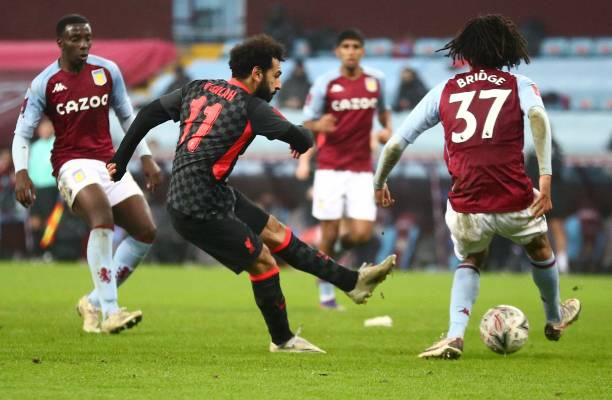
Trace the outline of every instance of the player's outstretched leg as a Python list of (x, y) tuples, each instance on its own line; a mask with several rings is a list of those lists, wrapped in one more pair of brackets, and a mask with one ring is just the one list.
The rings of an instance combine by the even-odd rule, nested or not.
[(265, 244), (254, 266), (248, 269), (256, 303), (260, 310), (266, 323), (271, 338), (271, 342), (269, 348), (270, 352), (282, 352), (303, 353), (307, 352), (322, 353), (326, 353), (322, 350), (297, 334), (294, 335), (290, 329), (289, 324), (285, 299), (280, 285), (279, 268), (274, 264), (274, 260)]
[(357, 304), (365, 303), (377, 285), (381, 283), (391, 271), (395, 265), (395, 255), (388, 256), (381, 264), (364, 266), (357, 271), (351, 270), (339, 264), (330, 257), (306, 244), (293, 234), (291, 229), (282, 225), (275, 217), (271, 216), (262, 234), (265, 243), (274, 245), (272, 252), (295, 268), (313, 275), (323, 280), (331, 283), (342, 290)]
[(581, 305), (579, 299), (570, 299), (561, 304), (560, 298), (559, 279), (559, 271), (556, 264), (556, 260), (546, 234), (543, 234), (536, 237), (524, 247), (530, 259), (533, 266), (532, 275), (534, 281), (539, 290), (543, 304), (547, 322), (544, 331), (546, 338), (553, 341), (559, 340), (564, 330), (571, 324), (578, 319), (581, 309)]
[(474, 263), (468, 262), (464, 262), (457, 267), (455, 273), (451, 293), (451, 299), (449, 311), (450, 315), (449, 329), (445, 338), (436, 342), (424, 351), (418, 355), (421, 358), (457, 359), (462, 355), (463, 349), (463, 340), (473, 305), (479, 293), (479, 269), (475, 267)]

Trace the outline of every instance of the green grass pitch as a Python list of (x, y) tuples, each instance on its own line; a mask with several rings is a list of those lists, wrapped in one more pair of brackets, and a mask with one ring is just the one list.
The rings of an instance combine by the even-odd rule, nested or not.
[[(282, 270), (281, 277), (293, 330), (302, 325), (302, 334), (329, 354), (271, 354), (267, 352), (269, 338), (245, 275), (237, 277), (223, 268), (156, 268), (144, 265), (120, 290), (121, 305), (144, 310), (143, 323), (131, 330), (112, 336), (83, 334), (74, 307), (78, 298), (91, 287), (89, 272), (83, 265), (38, 266), (34, 264), (0, 263), (0, 399), (389, 399), (612, 399), (612, 278), (597, 276), (568, 276), (562, 278), (562, 297), (579, 297), (583, 303), (581, 318), (558, 343), (547, 342), (543, 335), (544, 317), (536, 288), (527, 274), (482, 274), (480, 293), (467, 334), (464, 356), (458, 361), (422, 360), (415, 357), (446, 329), (451, 274), (395, 273), (380, 288), (366, 306), (356, 306), (340, 295), (348, 310), (342, 313), (318, 310), (314, 278), (294, 270)], [(499, 304), (514, 304), (527, 314), (531, 328), (529, 342), (517, 353), (505, 357), (493, 353), (482, 345), (477, 332), (478, 321), (487, 308)], [(394, 320), (393, 328), (363, 328), (363, 319), (389, 314)]]

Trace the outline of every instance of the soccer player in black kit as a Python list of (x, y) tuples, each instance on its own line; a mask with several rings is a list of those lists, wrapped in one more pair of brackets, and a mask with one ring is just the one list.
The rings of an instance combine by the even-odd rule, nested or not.
[(281, 62), (284, 58), (282, 45), (264, 34), (249, 39), (231, 49), (229, 65), (233, 75), (230, 80), (196, 80), (154, 101), (142, 109), (131, 126), (115, 155), (107, 166), (114, 180), (119, 180), (126, 170), (126, 166), (136, 147), (150, 129), (168, 120), (180, 121), (180, 132), (173, 165), (167, 203), (167, 208), (175, 228), (184, 238), (208, 253), (237, 274), (246, 270), (251, 280), (256, 303), (262, 314), (271, 336), (270, 352), (325, 352), (290, 330), (285, 300), (280, 285), (279, 270), (275, 263), (273, 253), (295, 268), (332, 283), (345, 292), (357, 304), (364, 303), (377, 285), (383, 281), (395, 264), (395, 255), (390, 256), (377, 266), (366, 265), (356, 271), (345, 268), (329, 257), (305, 244), (273, 216), (263, 211), (237, 190), (228, 185), (227, 180), (240, 154), (244, 152), (256, 134), (289, 143), (294, 159), (314, 145), (310, 130), (289, 123), (267, 103), (280, 88)]

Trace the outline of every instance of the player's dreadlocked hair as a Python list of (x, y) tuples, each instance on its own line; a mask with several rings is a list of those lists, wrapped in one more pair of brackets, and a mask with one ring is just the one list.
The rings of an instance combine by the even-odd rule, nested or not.
[(67, 25), (74, 24), (88, 24), (89, 20), (83, 16), (78, 14), (71, 14), (63, 16), (57, 23), (56, 26), (56, 34), (58, 38), (61, 37)]
[(243, 79), (249, 76), (254, 67), (259, 66), (265, 71), (271, 68), (273, 58), (284, 61), (284, 46), (268, 35), (262, 34), (254, 36), (237, 45), (231, 50), (230, 55), (229, 66), (232, 72), (232, 77)]
[(468, 21), (461, 32), (438, 52), (448, 50), (448, 56), (454, 60), (466, 60), (472, 67), (499, 68), (506, 66), (510, 68), (518, 66), (523, 59), (527, 65), (530, 61), (526, 47), (527, 43), (513, 22), (508, 18), (501, 15), (486, 15), (474, 17)]

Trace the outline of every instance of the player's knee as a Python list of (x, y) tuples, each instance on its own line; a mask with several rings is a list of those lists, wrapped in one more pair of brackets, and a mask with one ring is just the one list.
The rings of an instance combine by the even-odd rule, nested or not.
[(531, 242), (524, 246), (527, 253), (532, 260), (539, 261), (543, 261), (547, 260), (551, 258), (553, 254), (550, 244), (546, 235), (542, 234), (534, 238)]
[(487, 255), (488, 251), (489, 250), (485, 250), (477, 253), (472, 253), (466, 256), (464, 260), (460, 263), (470, 265), (479, 270), (482, 266)]
[(281, 245), (285, 241), (285, 237), (287, 233), (285, 225), (280, 222), (277, 218), (272, 215), (270, 215), (269, 219), (263, 232), (262, 233), (262, 238), (265, 244), (271, 248), (275, 248)]
[(112, 213), (109, 208), (108, 212), (104, 212), (107, 210), (100, 210), (85, 216), (85, 218), (91, 230), (92, 229), (102, 226), (114, 226), (114, 221)]
[(145, 243), (152, 243), (155, 239), (157, 232), (157, 228), (154, 224), (142, 230), (137, 234), (139, 235), (134, 238)]
[(246, 271), (251, 275), (260, 275), (265, 273), (276, 267), (275, 261), (268, 247), (264, 244), (260, 253), (258, 257), (254, 263)]
[(369, 241), (372, 236), (372, 234), (371, 230), (367, 229), (359, 229), (361, 230), (357, 230), (349, 232), (346, 236), (346, 241), (350, 243), (350, 244), (357, 245), (362, 244), (368, 241)]

